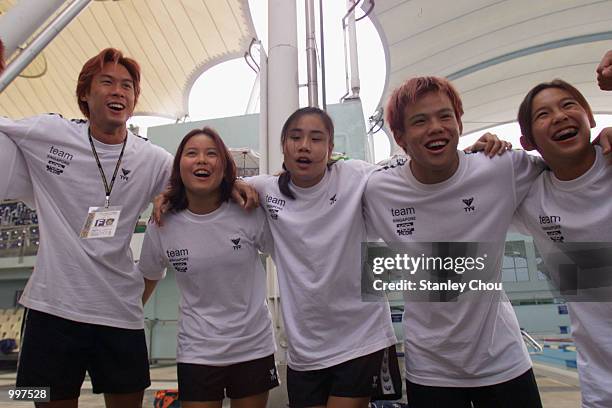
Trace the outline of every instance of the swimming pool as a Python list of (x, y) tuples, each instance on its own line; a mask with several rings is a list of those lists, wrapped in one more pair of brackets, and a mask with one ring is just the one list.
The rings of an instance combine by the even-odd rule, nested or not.
[(572, 342), (549, 342), (545, 341), (540, 343), (543, 345), (543, 352), (540, 354), (532, 354), (531, 356), (533, 361), (549, 364), (560, 367), (567, 368), (576, 369), (577, 365), (576, 358), (577, 357), (575, 344)]

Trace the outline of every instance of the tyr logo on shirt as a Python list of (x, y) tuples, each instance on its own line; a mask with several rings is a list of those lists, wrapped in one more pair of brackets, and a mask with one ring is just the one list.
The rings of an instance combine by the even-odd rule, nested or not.
[(121, 180), (127, 181), (129, 180), (128, 176), (131, 172), (131, 170), (126, 169), (122, 167), (121, 169), (122, 173), (120, 176)]
[(59, 175), (63, 173), (65, 168), (69, 166), (75, 155), (56, 147), (52, 145), (49, 150), (47, 157), (48, 161), (46, 166), (46, 170), (52, 174)]
[(474, 200), (474, 198), (472, 197), (468, 199), (462, 199), (462, 201), (466, 206), (464, 209), (465, 212), (471, 212), (475, 210), (475, 208), (472, 204)]
[(266, 194), (265, 201), (266, 207), (270, 215), (270, 218), (274, 220), (278, 219), (278, 214), (284, 207), (287, 202), (283, 199), (279, 198)]
[(241, 245), (239, 244), (240, 242), (240, 238), (235, 238), (231, 239), (231, 241), (234, 245), (233, 246), (234, 251), (235, 250), (237, 250), (241, 249)]

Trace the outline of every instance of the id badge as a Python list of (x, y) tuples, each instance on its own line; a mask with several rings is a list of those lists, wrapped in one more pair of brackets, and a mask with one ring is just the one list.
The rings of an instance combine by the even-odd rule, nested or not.
[(90, 207), (89, 209), (87, 218), (80, 234), (80, 238), (84, 239), (103, 238), (110, 238), (114, 236), (117, 228), (122, 206), (113, 206), (111, 207)]

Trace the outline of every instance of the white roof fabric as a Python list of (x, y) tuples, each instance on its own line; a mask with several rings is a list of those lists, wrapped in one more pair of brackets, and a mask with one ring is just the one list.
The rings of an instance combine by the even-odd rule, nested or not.
[(13, 82), (0, 96), (0, 115), (17, 118), (48, 112), (56, 112), (68, 117), (81, 117), (75, 96), (76, 80), (84, 62), (104, 48), (113, 47), (122, 50), (126, 56), (134, 58), (142, 67), (141, 95), (134, 114), (154, 115), (180, 119), (188, 113), (188, 96), (194, 81), (207, 69), (221, 62), (243, 56), (251, 41), (256, 36), (247, 0), (121, 0), (117, 1), (94, 1), (53, 40), (22, 75)]
[(462, 1), (392, 0), (377, 0), (371, 17), (381, 35), (388, 62), (388, 75), (382, 102), (384, 106), (391, 91), (409, 77), (427, 75), (440, 76), (450, 78), (461, 94), (464, 105), (464, 134), (515, 120), (520, 102), (529, 89), (540, 82), (560, 78), (576, 86), (585, 96), (596, 113), (612, 113), (612, 96), (598, 89), (595, 77), (595, 69), (605, 52), (612, 48), (612, 0), (466, 0)]

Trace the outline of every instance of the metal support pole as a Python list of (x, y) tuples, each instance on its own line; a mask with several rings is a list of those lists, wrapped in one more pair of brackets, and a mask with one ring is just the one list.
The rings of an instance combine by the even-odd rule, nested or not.
[(268, 5), (268, 26), (269, 40), (268, 77), (272, 80), (268, 80), (268, 171), (271, 175), (281, 170), (281, 165), (283, 160), (280, 143), (281, 130), (284, 122), (299, 106), (298, 91), (298, 62), (297, 39), (297, 14), (295, 1), (281, 0), (269, 0)]
[(256, 112), (257, 103), (260, 98), (261, 86), (261, 71), (256, 74), (250, 94), (246, 109), (244, 114), (251, 114)]
[(29, 45), (18, 57), (17, 56), (0, 76), (0, 93), (4, 90), (31, 62), (83, 9), (88, 6), (91, 0), (74, 0), (73, 3), (66, 7)]
[(350, 98), (359, 98), (360, 84), (358, 61), (357, 45), (355, 21), (355, 4), (358, 0), (347, 0), (347, 7), (349, 10), (352, 8), (348, 17), (348, 35), (350, 62), (350, 85), (352, 94)]
[(46, 21), (53, 14), (65, 3), (65, 0), (21, 0), (0, 17), (0, 38), (3, 42), (5, 47), (5, 57), (7, 61), (19, 47), (27, 41)]
[(314, 107), (318, 107), (318, 92), (317, 67), (315, 23), (314, 4), (314, 0), (305, 0), (306, 28), (306, 43), (307, 65), (307, 82), (309, 106)]
[(268, 63), (266, 53), (262, 44), (260, 42), (260, 70), (259, 74), (260, 84), (260, 104), (259, 127), (259, 153), (260, 157), (259, 162), (259, 174), (269, 174), (268, 153), (268, 71)]
[(319, 14), (320, 22), (319, 20), (320, 28), (320, 47), (321, 69), (321, 75), (322, 105), (322, 109), (326, 111), (327, 110), (326, 93), (326, 78), (325, 55), (325, 50), (324, 29), (323, 6), (323, 0), (319, 0)]

